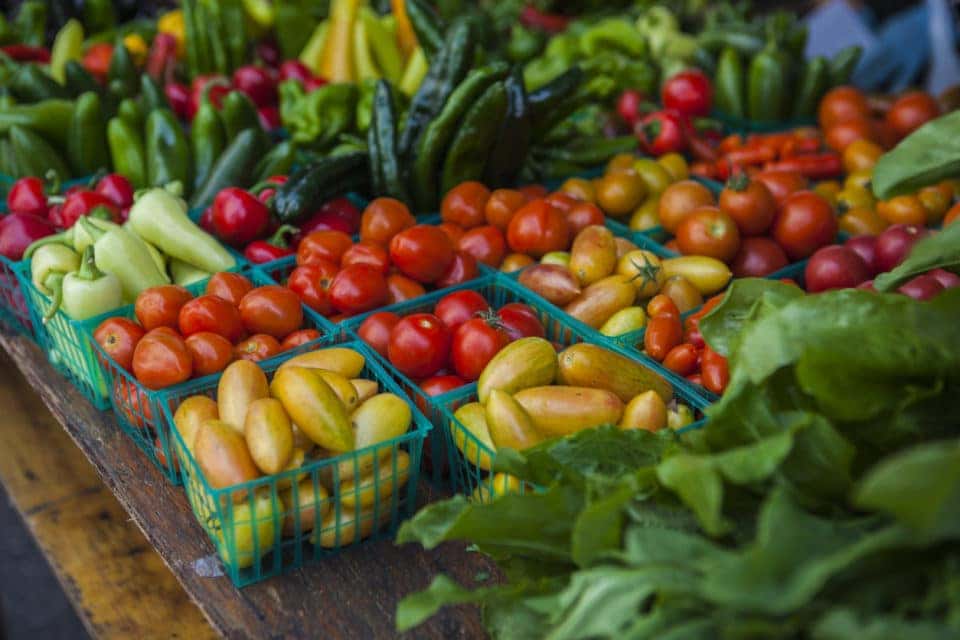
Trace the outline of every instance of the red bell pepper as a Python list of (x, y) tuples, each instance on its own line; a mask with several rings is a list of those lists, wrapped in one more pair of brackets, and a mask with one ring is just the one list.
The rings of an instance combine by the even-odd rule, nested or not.
[(19, 44), (13, 44), (0, 47), (0, 51), (13, 60), (19, 62), (25, 62), (50, 63), (50, 52), (46, 47), (42, 47)]
[(689, 69), (678, 73), (671, 77), (664, 83), (661, 93), (662, 104), (665, 108), (673, 110), (688, 117), (703, 117), (708, 115), (712, 109), (713, 87), (709, 79), (700, 69)]
[(11, 213), (0, 218), (0, 254), (13, 261), (20, 261), (27, 247), (35, 241), (53, 234), (56, 230), (52, 223), (41, 217), (34, 215), (18, 213)]
[(284, 61), (280, 66), (279, 71), (279, 81), (281, 82), (292, 79), (305, 83), (314, 76), (313, 72), (304, 64), (298, 60), (292, 59)]
[(266, 65), (271, 68), (276, 69), (280, 63), (282, 56), (277, 42), (272, 39), (263, 39), (258, 41), (255, 47), (255, 56), (259, 59)]
[(249, 244), (244, 251), (244, 257), (252, 263), (261, 264), (295, 254), (285, 236), (289, 236), (297, 233), (297, 228), (289, 225), (284, 225), (279, 227), (273, 236), (265, 240), (258, 240)]
[(190, 120), (192, 120), (198, 109), (205, 90), (207, 90), (209, 98), (214, 106), (219, 110), (223, 99), (231, 90), (230, 84), (226, 77), (213, 74), (207, 75), (198, 75), (193, 80), (190, 90), (187, 115)]
[(232, 77), (233, 85), (236, 89), (247, 95), (257, 107), (263, 107), (275, 105), (278, 99), (276, 75), (271, 71), (265, 68), (253, 65), (238, 67), (234, 72)]
[(44, 183), (39, 177), (26, 177), (18, 180), (11, 186), (6, 199), (8, 212), (46, 217), (49, 207)]
[(279, 110), (275, 105), (267, 105), (258, 108), (258, 117), (260, 126), (267, 131), (272, 131), (281, 127), (281, 120)]
[(240, 188), (230, 187), (220, 191), (215, 198), (212, 207), (212, 224), (217, 236), (229, 244), (236, 246), (244, 246), (259, 238), (267, 231), (270, 221), (269, 211), (265, 204), (248, 192)]
[(314, 231), (325, 230), (336, 230), (352, 235), (359, 231), (361, 212), (348, 198), (342, 197), (327, 202), (315, 213), (300, 225), (300, 232), (294, 240), (294, 244), (299, 244), (299, 240)]
[(91, 45), (87, 50), (82, 60), (82, 67), (103, 83), (107, 78), (113, 53), (113, 45), (105, 42)]
[(86, 188), (80, 188), (68, 193), (63, 203), (62, 209), (59, 214), (61, 217), (59, 226), (66, 228), (72, 227), (80, 217), (90, 214), (95, 208), (103, 207), (110, 213), (112, 221), (118, 223), (123, 222), (120, 213), (120, 209), (108, 196)]
[(128, 179), (121, 175), (115, 174), (109, 174), (98, 181), (96, 186), (95, 191), (111, 200), (115, 205), (121, 209), (129, 208), (133, 204), (134, 198), (134, 191), (132, 186)]

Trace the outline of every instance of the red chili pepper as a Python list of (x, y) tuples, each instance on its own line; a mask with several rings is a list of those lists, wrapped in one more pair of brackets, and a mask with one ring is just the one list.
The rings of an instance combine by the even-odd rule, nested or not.
[(686, 147), (686, 137), (683, 130), (683, 125), (679, 114), (666, 110), (651, 113), (635, 125), (634, 131), (644, 151), (652, 155), (657, 156), (672, 152), (683, 152)]
[(743, 137), (739, 134), (733, 134), (724, 138), (720, 143), (718, 149), (721, 153), (725, 154), (742, 147), (744, 143)]
[(8, 212), (45, 217), (48, 212), (48, 205), (44, 182), (39, 177), (27, 177), (17, 180), (11, 187), (6, 200)]
[(279, 81), (282, 82), (286, 80), (293, 79), (306, 83), (309, 79), (314, 77), (313, 72), (304, 64), (298, 60), (292, 59), (284, 61), (280, 66), (279, 71)]
[(817, 153), (821, 151), (822, 144), (818, 139), (794, 137), (782, 144), (779, 150), (779, 159), (786, 159), (802, 155)]
[(215, 198), (212, 207), (212, 222), (216, 235), (228, 243), (235, 246), (243, 246), (257, 239), (267, 230), (270, 221), (269, 212), (266, 206), (250, 193), (240, 188), (230, 187), (220, 191)]
[(56, 231), (54, 225), (44, 218), (34, 215), (19, 213), (11, 213), (0, 218), (0, 254), (9, 259), (15, 261), (21, 260), (27, 247), (35, 241), (52, 234)]
[(167, 100), (175, 114), (181, 119), (187, 119), (190, 115), (189, 107), (190, 99), (190, 92), (187, 86), (183, 84), (174, 82), (170, 82), (164, 85), (164, 93)]
[(810, 154), (798, 156), (777, 162), (769, 162), (764, 167), (764, 171), (795, 171), (808, 178), (818, 180), (834, 178), (840, 175), (843, 170), (842, 160), (840, 155), (834, 152), (826, 152), (818, 154)]
[(621, 93), (617, 102), (617, 111), (621, 118), (631, 127), (635, 125), (641, 114), (640, 107), (644, 100), (643, 96), (638, 90), (628, 89)]
[(60, 214), (62, 218), (62, 227), (71, 228), (81, 216), (88, 215), (96, 208), (101, 206), (109, 211), (113, 222), (121, 222), (119, 207), (108, 197), (95, 191), (85, 188), (81, 188), (73, 192), (69, 192), (64, 201), (62, 210)]
[(47, 220), (57, 228), (60, 229), (64, 228), (62, 212), (63, 207), (62, 203), (56, 203), (51, 206), (47, 214)]
[(154, 38), (148, 56), (145, 69), (148, 74), (159, 82), (166, 83), (173, 80), (176, 60), (177, 39), (170, 33), (158, 33)]
[(215, 107), (219, 109), (223, 99), (231, 90), (228, 79), (224, 76), (213, 74), (195, 76), (191, 85), (187, 110), (187, 117), (192, 120), (198, 109), (205, 89), (210, 85), (208, 92), (209, 98)]
[(557, 14), (542, 12), (532, 5), (526, 5), (522, 10), (520, 16), (520, 21), (523, 26), (538, 29), (546, 32), (550, 34), (555, 34), (563, 31), (569, 26), (570, 18)]
[(122, 209), (128, 208), (133, 205), (134, 197), (134, 191), (132, 186), (128, 179), (119, 174), (113, 173), (106, 176), (99, 180), (95, 188), (95, 191), (107, 197), (117, 206)]
[(741, 166), (739, 167), (762, 165), (768, 162), (775, 160), (777, 153), (775, 148), (768, 146), (747, 146), (747, 147), (729, 152), (720, 160), (726, 162), (732, 166)]
[(233, 85), (236, 89), (246, 94), (258, 108), (277, 104), (277, 87), (276, 74), (266, 68), (252, 65), (238, 67), (234, 72), (232, 77)]
[(260, 126), (267, 131), (271, 131), (281, 127), (281, 120), (279, 110), (276, 106), (268, 105), (258, 108), (258, 117)]
[(93, 44), (89, 47), (84, 55), (82, 62), (82, 67), (102, 82), (106, 79), (113, 53), (113, 45), (105, 42)]
[(703, 351), (701, 363), (701, 373), (704, 387), (710, 391), (717, 394), (722, 394), (730, 380), (727, 359), (713, 350), (707, 345)]
[(714, 165), (715, 164), (702, 162), (695, 162), (691, 164), (689, 168), (691, 175), (697, 176), (710, 179), (717, 179), (718, 174)]
[(288, 225), (283, 225), (277, 229), (276, 233), (268, 239), (254, 241), (245, 248), (244, 253), (246, 259), (255, 264), (260, 264), (286, 257), (295, 253), (284, 236), (296, 234), (298, 228)]
[(294, 240), (294, 244), (299, 244), (299, 240), (314, 231), (325, 230), (336, 230), (352, 235), (359, 231), (361, 212), (349, 199), (342, 197), (327, 202), (315, 213), (300, 225), (300, 232)]
[(0, 47), (0, 51), (14, 61), (23, 62), (49, 63), (50, 59), (50, 51), (45, 47), (32, 46), (21, 44), (13, 44)]
[(705, 163), (712, 163), (717, 161), (718, 154), (715, 148), (705, 139), (696, 135), (692, 135), (687, 138), (687, 143), (692, 154), (696, 160)]

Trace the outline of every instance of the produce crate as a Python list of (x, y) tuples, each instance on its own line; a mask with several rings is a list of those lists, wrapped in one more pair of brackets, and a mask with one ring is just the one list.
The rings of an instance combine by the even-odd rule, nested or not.
[(33, 338), (33, 327), (28, 306), (18, 280), (16, 269), (16, 263), (0, 255), (0, 324), (6, 331), (27, 336)]
[(753, 133), (777, 133), (803, 127), (813, 127), (817, 125), (815, 119), (795, 119), (780, 121), (760, 121), (734, 116), (719, 112), (715, 112), (710, 116), (721, 123), (725, 133), (747, 135)]
[[(81, 323), (87, 339), (95, 350), (108, 391), (109, 401), (121, 428), (173, 484), (180, 483), (179, 467), (169, 429), (169, 422), (163, 419), (164, 404), (167, 394), (178, 394), (181, 388), (189, 388), (197, 384), (215, 384), (219, 377), (219, 373), (192, 380), (162, 390), (152, 390), (142, 385), (132, 373), (122, 368), (100, 346), (93, 338), (93, 333), (102, 321), (111, 317), (123, 317), (135, 321), (134, 306), (128, 305), (115, 311), (95, 317)], [(304, 313), (304, 327), (317, 329), (321, 333), (321, 337), (265, 361), (265, 363), (280, 362), (294, 355), (314, 350), (332, 341), (336, 330), (329, 322), (319, 321), (317, 317)], [(271, 284), (262, 274), (251, 272), (247, 274), (255, 286)], [(207, 283), (206, 279), (187, 287), (195, 296), (202, 295)]]
[[(217, 387), (216, 379), (202, 379), (169, 390), (163, 403), (163, 413), (182, 463), (180, 469), (188, 498), (198, 520), (207, 532), (220, 555), (226, 572), (237, 587), (246, 586), (320, 560), (345, 548), (361, 544), (361, 537), (368, 541), (392, 538), (399, 524), (415, 511), (423, 444), (431, 428), (430, 422), (413, 406), (413, 422), (409, 431), (401, 436), (367, 448), (333, 457), (311, 459), (298, 469), (260, 478), (230, 487), (217, 489), (210, 486), (173, 423), (174, 410), (187, 397), (200, 394), (214, 397)], [(366, 364), (361, 376), (378, 381), (382, 391), (393, 393), (409, 401), (365, 344), (353, 342), (342, 344), (366, 356)], [(340, 481), (358, 473), (362, 463), (374, 460), (373, 505), (360, 509), (357, 490), (343, 488)], [(385, 480), (377, 474), (387, 474), (387, 479), (397, 477), (399, 451), (407, 453), (409, 462), (407, 482), (384, 487)], [(305, 509), (300, 506), (302, 490), (310, 490), (319, 509), (308, 503)], [(311, 544), (311, 531), (304, 529), (304, 521), (320, 534), (321, 545)], [(280, 361), (262, 367), (269, 376), (277, 369)], [(334, 521), (322, 520), (321, 511), (328, 509)], [(328, 485), (329, 497), (320, 493), (323, 485)], [(361, 536), (357, 536), (355, 522), (359, 520)], [(362, 483), (359, 489), (370, 488), (370, 484)], [(282, 535), (286, 520), (287, 538)]]
[[(445, 438), (452, 474), (453, 491), (484, 502), (491, 496), (498, 497), (504, 493), (523, 493), (539, 489), (539, 487), (515, 484), (511, 485), (503, 477), (481, 468), (481, 461), (488, 463), (495, 458), (495, 452), (471, 433), (454, 415), (457, 409), (466, 404), (477, 401), (477, 387), (475, 383), (461, 389), (453, 391), (436, 399), (440, 403), (440, 411), (446, 424), (435, 428)], [(668, 378), (673, 385), (675, 399), (689, 406), (699, 419), (676, 432), (683, 433), (701, 428), (704, 424), (701, 411), (710, 404), (685, 381), (669, 374), (658, 365), (650, 366), (646, 360), (613, 344), (600, 344), (605, 348), (638, 361)], [(462, 442), (462, 450), (456, 445), (455, 441)]]
[[(474, 281), (428, 294), (417, 299), (396, 304), (380, 310), (392, 312), (402, 316), (418, 313), (432, 313), (435, 305), (443, 297), (456, 291), (467, 290), (475, 291), (484, 296), (494, 310), (513, 302), (526, 303), (537, 313), (546, 331), (546, 338), (552, 342), (565, 346), (594, 339), (593, 330), (565, 314), (553, 305), (505, 276), (493, 274)], [(468, 388), (476, 388), (473, 383), (439, 396), (432, 397), (425, 394), (417, 383), (397, 370), (388, 362), (384, 362), (385, 368), (425, 414), (434, 427), (426, 455), (431, 481), (437, 486), (448, 488), (449, 465), (448, 442), (442, 434), (447, 420), (442, 414), (441, 408), (448, 400)], [(345, 320), (341, 325), (351, 336), (356, 336), (359, 326), (375, 311)]]

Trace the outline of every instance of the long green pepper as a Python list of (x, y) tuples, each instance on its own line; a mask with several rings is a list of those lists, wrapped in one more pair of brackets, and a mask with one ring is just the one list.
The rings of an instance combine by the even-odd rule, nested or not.
[(146, 159), (143, 138), (139, 129), (122, 117), (118, 115), (109, 121), (107, 127), (107, 139), (114, 171), (128, 178), (135, 189), (140, 189), (148, 186), (146, 168)]
[(786, 71), (781, 63), (776, 52), (768, 48), (756, 55), (750, 63), (748, 86), (748, 115), (750, 119), (760, 122), (774, 122), (780, 120), (783, 114), (785, 101), (787, 80)]
[(723, 114), (739, 118), (745, 117), (744, 97), (746, 86), (742, 59), (736, 49), (732, 47), (726, 47), (721, 54), (717, 66), (714, 84), (715, 89), (714, 102), (716, 109)]
[(77, 99), (70, 126), (67, 148), (68, 159), (75, 175), (90, 175), (110, 168), (110, 157), (107, 149), (106, 122), (102, 113), (100, 96), (95, 92), (86, 92)]
[(192, 185), (191, 148), (181, 126), (173, 112), (168, 109), (156, 109), (149, 114), (146, 125), (146, 166), (148, 186), (164, 186), (172, 182), (180, 182), (185, 190), (189, 190)]
[(441, 181), (441, 192), (445, 193), (464, 181), (481, 179), (498, 132), (507, 112), (508, 106), (507, 90), (503, 81), (497, 81), (486, 90), (466, 114), (450, 147), (443, 167)]
[(69, 179), (71, 175), (70, 170), (62, 158), (62, 153), (53, 147), (42, 137), (31, 129), (19, 126), (10, 127), (9, 135), (17, 162), (17, 177), (36, 176), (45, 176), (48, 171), (53, 171), (62, 182)]
[(122, 97), (131, 97), (137, 94), (139, 86), (139, 74), (129, 51), (121, 40), (117, 42), (114, 48), (107, 76), (110, 83), (118, 82), (122, 92)]
[(226, 135), (221, 117), (209, 98), (209, 92), (205, 90), (191, 127), (190, 137), (194, 166), (194, 188), (198, 190), (206, 181), (213, 167), (226, 145)]
[(223, 100), (220, 111), (227, 142), (231, 141), (242, 131), (249, 129), (261, 129), (256, 107), (247, 95), (239, 91), (231, 91)]
[(374, 96), (373, 114), (371, 129), (376, 129), (376, 148), (370, 150), (371, 156), (371, 163), (379, 163), (383, 182), (382, 186), (383, 192), (376, 195), (389, 196), (404, 201), (409, 201), (409, 197), (400, 166), (397, 150), (397, 122), (391, 85), (386, 80), (379, 80), (377, 84)]
[(507, 93), (508, 107), (484, 170), (484, 182), (492, 188), (506, 186), (514, 183), (528, 154), (532, 135), (532, 127), (528, 100), (521, 68), (515, 66), (505, 83), (505, 89)]
[(822, 56), (816, 56), (806, 61), (804, 65), (796, 95), (793, 100), (793, 106), (792, 117), (797, 119), (814, 117), (820, 100), (830, 86), (830, 72), (828, 60)]

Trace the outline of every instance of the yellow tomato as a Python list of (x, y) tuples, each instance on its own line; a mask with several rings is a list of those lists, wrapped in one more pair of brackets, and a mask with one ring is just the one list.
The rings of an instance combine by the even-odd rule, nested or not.
[(844, 181), (844, 190), (854, 187), (865, 189), (869, 189), (869, 184), (872, 179), (872, 169), (861, 170), (852, 171)]
[(873, 210), (866, 208), (848, 210), (839, 217), (839, 226), (840, 230), (853, 235), (877, 235), (887, 228), (888, 223)]
[(847, 173), (853, 173), (857, 171), (868, 170), (872, 170), (875, 165), (884, 152), (882, 148), (875, 143), (865, 139), (861, 139), (853, 142), (844, 149), (842, 156), (844, 168)]
[(842, 188), (839, 182), (834, 180), (819, 182), (812, 190), (827, 200), (831, 205), (835, 207), (837, 203), (837, 196)]
[(851, 185), (846, 187), (837, 194), (836, 199), (836, 207), (842, 211), (857, 209), (873, 209), (875, 204), (875, 200), (871, 192), (867, 188)]
[(641, 158), (634, 161), (633, 166), (634, 171), (639, 175), (646, 187), (647, 193), (652, 194), (657, 194), (663, 192), (673, 181), (670, 173), (660, 164), (656, 161), (649, 158)]
[(687, 179), (689, 176), (689, 168), (686, 160), (680, 153), (667, 153), (656, 160), (667, 172), (670, 176), (673, 182)]

